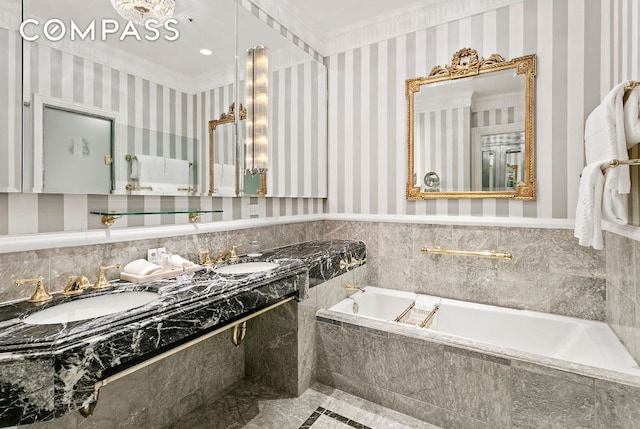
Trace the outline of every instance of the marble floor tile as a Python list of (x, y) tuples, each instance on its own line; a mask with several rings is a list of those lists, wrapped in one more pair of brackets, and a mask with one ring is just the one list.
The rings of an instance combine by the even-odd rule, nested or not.
[(438, 429), (437, 427), (333, 388), (316, 383), (299, 397), (294, 397), (260, 384), (256, 384), (245, 379), (230, 388), (225, 394), (198, 408), (165, 428), (168, 429), (234, 429), (238, 428), (253, 429), (347, 429), (351, 428), (368, 429)]

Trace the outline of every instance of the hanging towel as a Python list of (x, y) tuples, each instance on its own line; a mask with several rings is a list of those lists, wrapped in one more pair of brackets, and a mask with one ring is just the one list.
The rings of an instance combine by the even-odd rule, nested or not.
[[(626, 82), (617, 85), (606, 95), (601, 104), (596, 107), (587, 119), (585, 129), (585, 156), (587, 165), (599, 161), (604, 162), (612, 159), (629, 160), (627, 151), (633, 144), (628, 145), (625, 135), (623, 100)], [(624, 224), (628, 223), (627, 202), (627, 195), (630, 191), (631, 184), (628, 165), (621, 165), (615, 168), (608, 169), (605, 179), (605, 189), (603, 196), (602, 218), (619, 224)]]
[(574, 236), (579, 239), (579, 244), (583, 246), (591, 246), (595, 249), (600, 250), (604, 248), (601, 226), (602, 199), (605, 186), (605, 178), (601, 169), (602, 161), (596, 161), (586, 166), (582, 173), (579, 188), (579, 196), (577, 204), (576, 212)]
[(163, 181), (167, 184), (173, 185), (174, 191), (178, 188), (189, 188), (189, 176), (190, 172), (189, 161), (169, 158), (165, 158), (165, 175)]
[(624, 116), (624, 124), (625, 136), (628, 149), (640, 142), (640, 87), (635, 87), (627, 92), (628, 96), (623, 106)]
[(139, 183), (139, 186), (148, 186), (153, 183), (161, 183), (164, 181), (165, 167), (165, 159), (161, 157), (145, 155), (136, 155), (132, 162), (132, 172), (130, 176), (131, 179), (137, 179)]

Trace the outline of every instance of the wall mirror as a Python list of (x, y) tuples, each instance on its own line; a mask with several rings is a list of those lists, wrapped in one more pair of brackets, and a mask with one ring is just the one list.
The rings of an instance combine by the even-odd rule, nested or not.
[[(135, 26), (142, 40), (130, 35), (122, 39), (127, 30), (127, 22), (120, 17), (108, 1), (92, 2), (69, 0), (50, 2), (39, 0), (23, 0), (24, 19), (33, 18), (37, 23), (27, 25), (24, 30), (33, 41), (24, 40), (22, 57), (23, 71), (23, 179), (25, 192), (106, 193), (141, 195), (209, 195), (210, 156), (208, 122), (221, 116), (237, 98), (243, 101), (243, 81), (244, 48), (257, 43), (268, 45), (273, 53), (272, 74), (299, 64), (292, 60), (297, 55), (312, 63), (318, 63), (291, 42), (232, 0), (182, 0), (176, 4), (174, 29), (180, 34), (176, 40), (167, 40), (176, 34), (161, 26), (158, 37), (150, 42), (145, 36), (153, 37), (154, 33), (142, 26)], [(44, 161), (44, 143), (38, 140), (37, 115), (34, 102), (37, 97), (73, 105), (72, 112), (91, 112), (95, 116), (118, 116), (112, 149), (111, 184), (104, 191), (46, 186), (40, 174), (48, 169)], [(303, 151), (279, 146), (295, 141), (299, 147), (307, 143), (306, 135), (317, 130), (290, 127), (286, 132), (273, 125), (273, 132), (281, 132), (270, 141), (270, 181), (270, 195), (294, 197), (326, 195), (326, 185), (307, 188), (291, 186), (308, 165), (324, 162), (324, 167), (315, 167), (326, 172), (326, 154), (320, 161)], [(242, 130), (230, 125), (216, 128), (214, 163), (235, 166), (242, 155)], [(297, 100), (299, 94), (296, 68), (283, 72), (269, 89)], [(319, 145), (326, 149), (326, 101), (324, 97), (324, 106), (314, 111), (305, 111), (305, 121), (318, 124)], [(96, 22), (95, 35), (71, 40), (71, 22), (86, 31), (92, 21)], [(45, 24), (55, 18), (63, 24), (48, 29), (67, 32), (58, 40), (47, 39)], [(163, 181), (154, 176), (142, 181), (141, 175), (150, 169), (158, 172), (160, 160), (164, 160)], [(304, 92), (313, 100), (326, 96), (326, 70), (318, 74), (322, 92), (314, 95)], [(120, 28), (105, 36), (101, 24), (103, 19), (116, 20)], [(270, 122), (276, 124), (297, 117), (276, 112)], [(242, 196), (242, 174), (237, 173)], [(298, 107), (290, 104), (286, 109), (296, 112)], [(319, 118), (309, 119), (315, 113)]]
[(19, 192), (21, 188), (21, 180), (22, 174), (20, 166), (21, 152), (21, 128), (20, 124), (21, 118), (20, 95), (21, 79), (21, 40), (18, 30), (22, 16), (20, 0), (0, 0), (0, 152), (0, 192)]
[(472, 48), (464, 48), (454, 54), (450, 65), (434, 67), (428, 76), (406, 80), (406, 92), (408, 111), (408, 177), (406, 193), (408, 200), (440, 198), (508, 198), (533, 201), (536, 197), (534, 156), (535, 152), (534, 128), (536, 56), (532, 55), (506, 60), (497, 53), (485, 60)]

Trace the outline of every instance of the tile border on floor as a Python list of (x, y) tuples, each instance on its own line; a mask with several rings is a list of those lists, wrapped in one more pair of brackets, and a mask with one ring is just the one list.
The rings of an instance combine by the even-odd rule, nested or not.
[(315, 422), (323, 415), (327, 416), (356, 429), (373, 429), (368, 426), (350, 419), (323, 407), (319, 406), (305, 422), (301, 425), (299, 429), (310, 429)]

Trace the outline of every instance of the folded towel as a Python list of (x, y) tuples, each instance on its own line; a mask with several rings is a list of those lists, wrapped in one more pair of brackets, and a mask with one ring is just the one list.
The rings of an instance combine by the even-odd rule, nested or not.
[(579, 244), (583, 246), (591, 246), (595, 249), (600, 250), (604, 248), (601, 225), (603, 195), (605, 186), (605, 180), (604, 175), (601, 169), (602, 162), (598, 161), (586, 166), (583, 170), (579, 187), (579, 198), (577, 203), (575, 223), (574, 236), (579, 239)]
[(196, 264), (186, 259), (185, 259), (178, 255), (174, 254), (170, 256), (171, 265), (175, 268), (187, 268), (195, 266)]
[(139, 259), (131, 262), (124, 267), (123, 272), (134, 275), (141, 276), (145, 276), (156, 273), (162, 270), (161, 266), (147, 261), (146, 259)]

